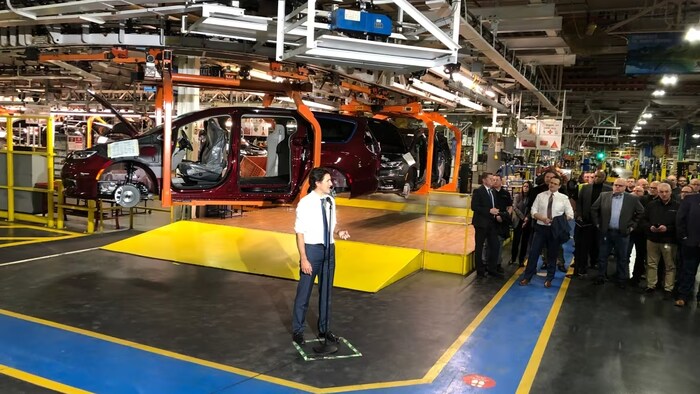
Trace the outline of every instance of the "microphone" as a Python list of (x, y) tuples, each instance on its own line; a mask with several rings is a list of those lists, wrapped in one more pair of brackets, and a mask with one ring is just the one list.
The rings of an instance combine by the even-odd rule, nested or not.
[(325, 201), (329, 204), (330, 207), (332, 207), (332, 202), (331, 197), (326, 197)]

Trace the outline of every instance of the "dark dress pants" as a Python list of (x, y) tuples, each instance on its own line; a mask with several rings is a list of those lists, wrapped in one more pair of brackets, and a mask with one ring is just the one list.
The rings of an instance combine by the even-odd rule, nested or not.
[[(475, 227), (475, 250), (474, 254), (475, 258), (476, 270), (478, 275), (484, 275), (487, 271), (495, 273), (496, 271), (496, 261), (499, 255), (499, 250), (501, 246), (495, 221), (493, 225), (485, 227)], [(486, 244), (488, 249), (488, 261), (486, 265), (483, 259), (482, 252), (484, 249), (484, 244)]]
[[(697, 271), (700, 264), (700, 247), (694, 247), (682, 245), (682, 252), (681, 254), (683, 258), (682, 267), (682, 271), (678, 288), (678, 298), (688, 302), (693, 293)], [(698, 293), (698, 301), (700, 301), (700, 293)]]
[(300, 279), (298, 283), (293, 312), (293, 333), (302, 333), (304, 329), (304, 324), (315, 279), (318, 274), (319, 278), (319, 312), (318, 327), (319, 333), (323, 333), (327, 332), (330, 322), (331, 304), (331, 289), (334, 277), (335, 259), (335, 245), (331, 243), (329, 252), (330, 258), (329, 263), (323, 264), (326, 248), (321, 244), (305, 244), (305, 248), (307, 257), (312, 266), (312, 275), (307, 275), (300, 271)]
[(576, 274), (583, 274), (587, 273), (587, 269), (596, 265), (598, 260), (599, 244), (598, 229), (592, 224), (584, 224), (583, 226), (576, 224), (574, 232), (575, 249), (574, 251), (576, 265), (575, 263), (574, 269)]
[(619, 283), (625, 284), (629, 278), (629, 258), (627, 253), (629, 241), (629, 235), (625, 235), (617, 230), (608, 230), (606, 234), (602, 234), (600, 238), (600, 244), (599, 259), (598, 263), (599, 267), (599, 277), (604, 279), (607, 275), (607, 267), (608, 257), (611, 251), (614, 247), (616, 264), (616, 275)]
[(550, 281), (554, 278), (556, 270), (556, 262), (560, 245), (554, 238), (550, 227), (534, 223), (534, 232), (530, 249), (527, 266), (524, 275), (525, 279), (530, 280), (536, 274), (537, 268), (537, 264), (541, 251), (546, 248), (547, 252), (547, 276), (546, 280)]
[(646, 245), (646, 235), (642, 232), (635, 231), (630, 234), (630, 238), (628, 248), (628, 259), (631, 255), (631, 253), (633, 246), (635, 248), (636, 256), (632, 275), (632, 279), (638, 282), (645, 273), (646, 269), (647, 252)]
[(528, 247), (530, 236), (531, 224), (530, 220), (523, 228), (522, 221), (514, 228), (513, 237), (511, 251), (511, 261), (514, 262), (517, 258), (518, 263), (522, 265), (525, 259)]

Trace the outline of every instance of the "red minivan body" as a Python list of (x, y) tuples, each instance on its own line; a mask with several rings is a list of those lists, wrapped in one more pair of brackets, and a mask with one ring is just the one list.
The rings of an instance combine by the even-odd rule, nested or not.
[[(231, 107), (217, 107), (185, 114), (172, 120), (172, 145), (171, 188), (173, 201), (213, 200), (291, 202), (296, 198), (312, 166), (313, 148), (313, 131), (309, 123), (295, 110), (267, 108)], [(69, 155), (61, 171), (66, 196), (84, 199), (101, 199), (114, 200), (120, 205), (128, 207), (159, 194), (161, 189), (163, 133), (162, 126), (158, 126), (132, 139), (102, 144)], [(379, 151), (378, 144), (367, 129), (366, 119), (341, 115), (318, 113), (317, 118), (322, 127), (322, 165), (329, 167), (340, 190), (349, 190), (352, 197), (374, 192), (378, 185)], [(189, 151), (198, 153), (188, 161), (185, 157)]]

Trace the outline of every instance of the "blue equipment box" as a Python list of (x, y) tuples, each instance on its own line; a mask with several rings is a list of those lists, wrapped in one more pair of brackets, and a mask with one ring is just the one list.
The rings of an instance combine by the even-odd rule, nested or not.
[(331, 30), (346, 32), (355, 32), (366, 33), (371, 35), (388, 36), (392, 34), (392, 20), (386, 15), (370, 13), (365, 11), (360, 11), (341, 9), (337, 9), (332, 12), (331, 21)]

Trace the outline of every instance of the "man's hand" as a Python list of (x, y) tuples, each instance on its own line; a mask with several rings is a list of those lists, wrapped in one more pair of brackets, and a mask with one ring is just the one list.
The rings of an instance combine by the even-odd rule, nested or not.
[(308, 260), (309, 259), (302, 259), (300, 262), (301, 271), (305, 274), (310, 275), (312, 274), (312, 266)]
[(550, 225), (552, 223), (552, 219), (548, 218), (546, 218), (542, 221), (547, 225)]
[(499, 210), (498, 208), (491, 208), (489, 212), (490, 212), (490, 214), (494, 215), (498, 215), (500, 211)]
[(658, 230), (655, 226), (651, 226), (650, 229), (650, 231), (654, 233), (658, 232)]
[(346, 230), (340, 230), (342, 231), (338, 231), (338, 235), (342, 240), (346, 240), (350, 238), (349, 232)]
[(667, 231), (667, 227), (664, 225), (662, 225), (658, 227), (658, 232), (665, 232)]
[(501, 223), (503, 220), (501, 216), (500, 215), (496, 216), (496, 218), (497, 222)]

